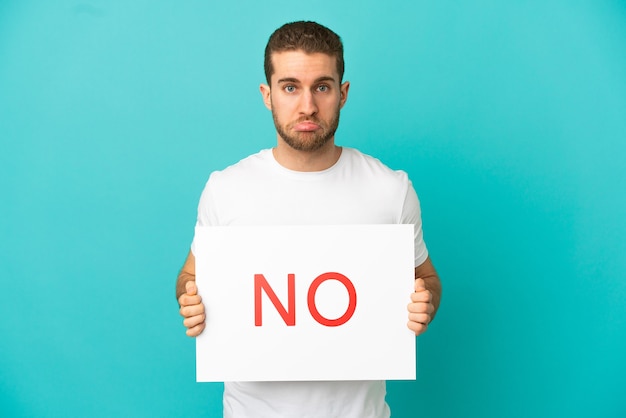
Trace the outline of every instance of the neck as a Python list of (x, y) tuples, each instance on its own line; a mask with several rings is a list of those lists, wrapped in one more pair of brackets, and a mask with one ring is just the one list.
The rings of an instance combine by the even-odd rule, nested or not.
[(279, 164), (288, 169), (295, 171), (309, 172), (322, 171), (331, 167), (339, 160), (342, 151), (342, 148), (335, 145), (332, 139), (320, 149), (313, 151), (302, 151), (293, 149), (279, 137), (277, 145), (272, 151), (274, 157)]

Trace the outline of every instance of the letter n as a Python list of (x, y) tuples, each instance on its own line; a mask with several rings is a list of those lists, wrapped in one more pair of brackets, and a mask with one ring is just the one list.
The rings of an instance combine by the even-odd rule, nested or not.
[(262, 274), (254, 274), (254, 292), (255, 314), (255, 326), (262, 326), (262, 291), (263, 289), (287, 326), (295, 326), (295, 274), (288, 274), (288, 307), (286, 310), (283, 305), (279, 300), (275, 293), (265, 278)]

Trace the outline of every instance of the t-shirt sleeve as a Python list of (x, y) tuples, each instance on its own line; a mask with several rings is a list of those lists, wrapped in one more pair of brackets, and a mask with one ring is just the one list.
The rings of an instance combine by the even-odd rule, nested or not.
[(401, 217), (401, 224), (414, 224), (414, 262), (416, 267), (422, 264), (428, 258), (428, 251), (423, 236), (420, 203), (417, 195), (410, 181), (409, 180)]
[[(196, 227), (203, 226), (217, 225), (217, 219), (214, 208), (212, 206), (213, 201), (211, 189), (211, 179), (210, 177), (204, 188), (199, 201), (197, 213)], [(195, 256), (195, 234), (194, 239), (191, 244), (191, 251)]]

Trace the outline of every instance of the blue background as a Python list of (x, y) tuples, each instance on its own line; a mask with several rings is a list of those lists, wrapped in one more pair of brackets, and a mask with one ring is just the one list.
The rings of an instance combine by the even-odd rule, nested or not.
[(348, 2), (82, 1), (45, 2), (6, 0), (0, 2), (0, 411), (1, 417), (220, 416), (221, 384), (195, 384), (194, 342), (185, 336), (174, 295), (174, 281), (192, 238), (198, 198), (209, 173), (275, 143), (272, 120), (259, 95), (264, 44), (272, 31), (286, 21), (312, 18), (339, 32), (346, 45), (346, 78), (353, 83), (337, 137), (338, 144), (355, 147), (409, 173), (421, 198), (427, 244), (444, 283), (444, 299), (438, 318), (419, 342), (417, 382), (390, 382), (388, 399), (395, 417), (626, 417), (626, 220), (626, 168), (626, 4), (622, 1), (352, 1)]

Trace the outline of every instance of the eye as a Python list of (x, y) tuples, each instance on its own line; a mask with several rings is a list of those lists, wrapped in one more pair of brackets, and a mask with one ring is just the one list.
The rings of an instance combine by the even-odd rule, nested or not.
[(328, 92), (329, 90), (329, 86), (324, 84), (317, 86), (317, 90), (320, 92)]
[(292, 93), (296, 91), (296, 87), (292, 85), (287, 85), (284, 87), (284, 91), (288, 93)]

